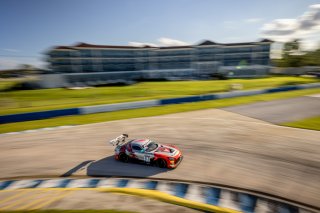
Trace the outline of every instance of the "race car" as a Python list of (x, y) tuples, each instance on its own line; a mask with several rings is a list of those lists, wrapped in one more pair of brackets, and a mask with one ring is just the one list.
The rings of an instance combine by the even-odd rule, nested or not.
[(172, 145), (163, 145), (149, 139), (135, 139), (126, 141), (128, 134), (123, 134), (110, 141), (110, 144), (116, 146), (115, 151), (115, 159), (123, 162), (127, 162), (135, 160), (143, 163), (157, 166), (161, 168), (171, 168), (171, 169), (175, 168), (179, 165), (183, 158), (181, 151), (176, 147)]

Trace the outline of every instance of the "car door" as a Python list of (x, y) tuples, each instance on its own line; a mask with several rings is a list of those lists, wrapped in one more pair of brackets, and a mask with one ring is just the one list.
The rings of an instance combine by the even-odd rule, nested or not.
[(144, 155), (142, 147), (136, 144), (135, 144), (133, 145), (132, 146), (132, 151), (134, 155), (139, 160), (144, 161)]

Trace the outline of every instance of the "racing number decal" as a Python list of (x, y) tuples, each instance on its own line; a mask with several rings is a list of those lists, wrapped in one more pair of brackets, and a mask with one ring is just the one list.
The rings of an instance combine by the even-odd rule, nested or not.
[(144, 161), (149, 163), (150, 161), (150, 156), (149, 155), (145, 155), (144, 157)]

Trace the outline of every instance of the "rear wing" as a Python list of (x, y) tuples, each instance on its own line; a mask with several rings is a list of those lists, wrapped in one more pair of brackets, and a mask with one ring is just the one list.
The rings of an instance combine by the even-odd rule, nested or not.
[(123, 145), (126, 141), (127, 137), (128, 139), (128, 134), (123, 134), (119, 136), (114, 139), (110, 140), (110, 141), (109, 143), (114, 146)]

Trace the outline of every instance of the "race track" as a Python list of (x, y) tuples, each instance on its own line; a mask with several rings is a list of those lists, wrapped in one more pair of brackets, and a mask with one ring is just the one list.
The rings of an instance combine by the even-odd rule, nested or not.
[[(67, 129), (61, 129), (0, 136), (0, 167), (1, 171), (0, 178), (31, 176), (61, 176), (80, 175), (101, 176), (105, 175), (151, 177), (208, 182), (261, 191), (301, 202), (318, 207), (320, 206), (320, 186), (319, 182), (320, 170), (320, 132), (278, 126), (230, 112), (216, 109), (173, 114), (162, 116), (141, 118), (78, 126)], [(178, 168), (174, 170), (161, 169), (149, 166), (116, 162), (113, 158), (113, 147), (107, 144), (108, 140), (123, 133), (128, 133), (131, 138), (147, 137), (162, 143), (176, 144), (184, 154), (185, 158)]]
[(295, 121), (307, 118), (316, 116), (320, 116), (320, 96), (305, 96), (301, 97), (287, 99), (270, 101), (253, 103), (254, 104), (248, 104), (224, 108), (224, 110), (236, 113), (269, 122), (273, 123), (278, 124)]

